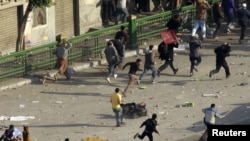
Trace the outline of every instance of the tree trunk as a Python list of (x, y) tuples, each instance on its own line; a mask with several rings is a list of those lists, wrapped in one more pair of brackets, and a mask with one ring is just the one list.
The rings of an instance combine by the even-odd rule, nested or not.
[(33, 5), (29, 2), (27, 8), (26, 8), (24, 16), (23, 15), (21, 26), (18, 32), (17, 40), (16, 41), (16, 52), (23, 50), (24, 50), (24, 33), (25, 29), (29, 14), (32, 10), (33, 9)]

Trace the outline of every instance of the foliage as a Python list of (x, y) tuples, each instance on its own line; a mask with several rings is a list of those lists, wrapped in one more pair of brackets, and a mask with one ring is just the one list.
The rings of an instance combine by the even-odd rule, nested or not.
[(31, 0), (27, 1), (30, 2), (33, 7), (44, 7), (42, 6), (48, 7), (52, 6), (56, 3), (53, 2), (53, 0)]

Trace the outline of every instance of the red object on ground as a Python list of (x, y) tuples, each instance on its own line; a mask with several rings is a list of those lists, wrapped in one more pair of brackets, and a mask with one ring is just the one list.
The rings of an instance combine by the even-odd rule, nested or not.
[(163, 40), (165, 44), (170, 44), (178, 42), (178, 40), (176, 36), (174, 31), (172, 30), (167, 30), (163, 31), (160, 33), (161, 37)]

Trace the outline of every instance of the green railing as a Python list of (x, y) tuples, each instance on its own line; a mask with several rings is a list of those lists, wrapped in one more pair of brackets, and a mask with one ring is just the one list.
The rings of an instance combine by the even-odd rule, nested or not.
[[(73, 44), (73, 48), (71, 50), (70, 54), (69, 59), (71, 62), (74, 61), (81, 60), (87, 57), (92, 57), (94, 58), (99, 57), (100, 53), (102, 50), (106, 45), (106, 39), (113, 39), (116, 32), (120, 30), (120, 26), (122, 25), (117, 25), (115, 26), (114, 26), (102, 29), (88, 33), (82, 35), (69, 39)], [(123, 25), (128, 27), (128, 23), (124, 23)]]
[(55, 42), (49, 44), (38, 47), (31, 49), (18, 52), (8, 55), (0, 57), (0, 80), (3, 80), (4, 78), (15, 77), (21, 77), (28, 73), (43, 69), (48, 69), (52, 68), (55, 62), (55, 57), (52, 53), (53, 50), (56, 44)]
[[(53, 69), (56, 58), (52, 53), (56, 45), (56, 41), (52, 43), (48, 44), (22, 51), (3, 56), (0, 57), (0, 82), (6, 78), (15, 77), (22, 77), (29, 73), (41, 70)], [(128, 43), (127, 48), (132, 49), (136, 49), (144, 42), (151, 40), (160, 38), (160, 32), (166, 29), (165, 24), (173, 14), (178, 13), (182, 16), (185, 17), (186, 21), (183, 25), (181, 29), (186, 28), (191, 29), (193, 22), (195, 9), (193, 5), (183, 7), (177, 10), (169, 11), (158, 14), (137, 19), (133, 16), (129, 17), (131, 18), (129, 22), (122, 24), (128, 27), (129, 34), (130, 38), (130, 42)], [(91, 32), (75, 37), (68, 39), (73, 43), (73, 47), (70, 52), (69, 57), (69, 62), (71, 63), (85, 59), (90, 58), (99, 58), (100, 53), (106, 45), (106, 39), (110, 39), (114, 38), (115, 33), (120, 30), (120, 25), (117, 25), (98, 30)], [(221, 0), (213, 0), (211, 3), (216, 2)]]

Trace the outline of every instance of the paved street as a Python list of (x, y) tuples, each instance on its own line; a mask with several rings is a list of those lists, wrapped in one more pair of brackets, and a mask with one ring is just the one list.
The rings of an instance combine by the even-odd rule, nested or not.
[[(133, 102), (139, 103), (144, 101), (151, 117), (152, 113), (158, 113), (159, 129), (162, 136), (154, 135), (155, 141), (161, 141), (165, 140), (174, 141), (195, 141), (201, 135), (205, 128), (202, 122), (203, 116), (201, 109), (211, 105), (211, 103), (216, 103), (219, 111), (224, 112), (233, 109), (231, 113), (226, 117), (218, 121), (218, 124), (233, 124), (244, 121), (250, 117), (250, 112), (248, 108), (250, 99), (249, 90), (250, 55), (249, 54), (250, 47), (246, 44), (238, 46), (236, 33), (231, 35), (222, 37), (218, 42), (208, 38), (204, 43), (204, 49), (202, 49), (202, 62), (199, 68), (199, 72), (195, 72), (193, 77), (189, 77), (189, 70), (190, 64), (188, 56), (188, 51), (176, 51), (174, 65), (180, 69), (175, 76), (169, 68), (163, 71), (161, 77), (157, 78), (157, 84), (151, 84), (150, 79), (150, 73), (140, 82), (148, 88), (140, 89), (135, 85), (130, 89), (128, 97), (124, 98), (126, 103)], [(142, 132), (139, 126), (147, 117), (143, 117), (135, 119), (126, 119), (126, 125), (123, 127), (115, 127), (114, 115), (109, 102), (109, 98), (116, 87), (124, 89), (127, 83), (127, 76), (128, 68), (125, 70), (118, 70), (118, 77), (116, 80), (112, 79), (112, 83), (108, 84), (105, 79), (106, 71), (105, 73), (106, 64), (92, 68), (82, 69), (73, 74), (72, 80), (67, 81), (62, 77), (55, 83), (49, 82), (43, 85), (37, 82), (6, 90), (1, 92), (0, 109), (1, 116), (34, 116), (36, 119), (29, 119), (25, 121), (6, 121), (1, 123), (6, 125), (13, 124), (19, 129), (22, 129), (21, 125), (26, 124), (30, 126), (31, 135), (34, 141), (62, 141), (67, 137), (74, 141), (79, 141), (85, 137), (96, 136), (112, 141), (130, 141), (136, 132)], [(227, 58), (232, 76), (228, 79), (225, 78), (225, 73), (223, 69), (211, 79), (208, 76), (208, 72), (215, 67), (215, 57), (212, 49), (225, 41), (232, 44), (232, 51), (231, 56)], [(188, 101), (195, 102), (194, 107), (186, 107), (178, 108), (178, 105), (183, 104)], [(133, 61), (138, 57), (144, 59), (144, 56), (134, 56), (126, 59), (126, 62)], [(201, 97), (204, 94), (216, 94), (220, 97)], [(147, 43), (140, 48), (144, 48), (150, 44), (158, 45), (159, 41)], [(18, 80), (8, 80), (3, 85), (10, 84)], [(162, 63), (157, 58), (157, 68)], [(82, 65), (75, 62), (75, 66)]]

